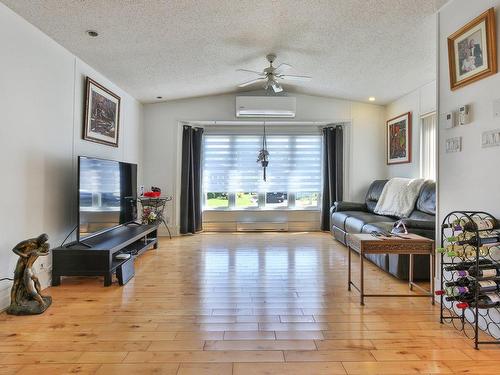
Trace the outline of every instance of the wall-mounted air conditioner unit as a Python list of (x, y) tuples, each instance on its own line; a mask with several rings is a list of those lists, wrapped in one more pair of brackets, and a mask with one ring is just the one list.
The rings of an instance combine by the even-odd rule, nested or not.
[(256, 117), (279, 118), (294, 118), (296, 113), (296, 97), (272, 96), (236, 96), (236, 117)]

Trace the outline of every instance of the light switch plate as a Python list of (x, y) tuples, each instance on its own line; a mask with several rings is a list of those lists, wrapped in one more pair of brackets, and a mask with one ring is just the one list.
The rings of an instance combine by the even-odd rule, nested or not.
[(484, 148), (498, 146), (500, 146), (500, 129), (493, 129), (495, 130), (484, 131), (482, 134), (481, 143), (481, 147)]
[(453, 112), (449, 112), (441, 115), (441, 123), (442, 123), (444, 128), (446, 129), (450, 129), (454, 127), (455, 125), (455, 113)]
[(462, 152), (462, 137), (454, 137), (452, 138), (446, 139), (446, 153)]
[(468, 105), (461, 105), (458, 110), (458, 124), (462, 126), (465, 125), (469, 124), (471, 121), (471, 105), (467, 104)]
[(495, 118), (499, 118), (500, 116), (500, 99), (497, 99), (493, 101), (493, 117)]

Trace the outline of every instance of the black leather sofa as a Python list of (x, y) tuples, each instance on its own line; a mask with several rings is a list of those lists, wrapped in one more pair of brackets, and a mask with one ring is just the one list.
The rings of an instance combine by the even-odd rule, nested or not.
[[(346, 234), (351, 233), (370, 233), (374, 231), (391, 231), (394, 224), (399, 218), (379, 215), (373, 212), (384, 187), (388, 180), (376, 180), (369, 187), (364, 203), (344, 202), (335, 202), (330, 211), (330, 223), (332, 236), (342, 243), (346, 245)], [(410, 233), (418, 234), (435, 240), (435, 206), (436, 188), (434, 181), (426, 181), (419, 194), (414, 210), (408, 218), (402, 219)], [(409, 255), (367, 254), (366, 257), (382, 269), (399, 278), (407, 280), (409, 272)], [(429, 279), (429, 256), (418, 255), (414, 257), (414, 279)]]

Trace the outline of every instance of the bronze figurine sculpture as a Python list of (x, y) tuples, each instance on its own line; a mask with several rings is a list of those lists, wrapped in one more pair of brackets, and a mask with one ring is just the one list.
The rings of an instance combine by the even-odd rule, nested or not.
[(48, 237), (45, 233), (35, 238), (29, 239), (21, 242), (13, 248), (13, 252), (19, 256), (19, 258), (15, 268), (13, 285), (11, 291), (11, 303), (7, 311), (8, 314), (19, 315), (30, 315), (43, 313), (52, 303), (52, 297), (41, 295), (41, 286), (38, 277), (34, 274), (33, 265), (39, 256), (47, 256), (49, 253)]

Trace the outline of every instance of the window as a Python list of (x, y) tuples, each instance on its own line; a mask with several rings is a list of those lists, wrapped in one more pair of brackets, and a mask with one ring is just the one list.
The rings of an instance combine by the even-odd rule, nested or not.
[(204, 209), (318, 209), (320, 201), (321, 181), (321, 136), (308, 134), (292, 134), (288, 135), (268, 134), (267, 143), (270, 156), (267, 171), (267, 181), (263, 182), (263, 170), (256, 161), (258, 152), (261, 147), (262, 141), (261, 128), (253, 135), (229, 134), (225, 135), (205, 133), (203, 144), (203, 179)]
[(229, 194), (226, 192), (210, 192), (208, 193), (207, 194), (206, 200), (208, 207), (208, 208), (217, 209), (221, 209), (228, 208), (229, 206)]
[(236, 193), (236, 208), (240, 209), (251, 208), (257, 208), (259, 207), (258, 200), (258, 193), (254, 192), (240, 192)]
[(300, 193), (296, 193), (295, 201), (296, 207), (300, 208), (317, 207), (319, 203), (319, 193), (317, 192), (298, 192)]
[(420, 174), (421, 178), (436, 180), (436, 152), (437, 132), (436, 115), (432, 114), (422, 118), (421, 135), (421, 144), (420, 151), (421, 149), (420, 162)]

